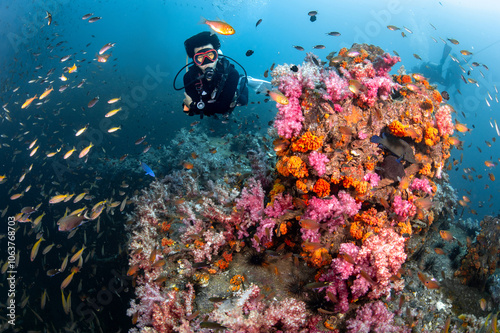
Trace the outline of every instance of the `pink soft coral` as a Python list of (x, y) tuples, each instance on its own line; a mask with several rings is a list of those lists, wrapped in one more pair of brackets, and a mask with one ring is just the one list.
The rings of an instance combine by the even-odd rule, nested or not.
[[(337, 102), (343, 99), (348, 95), (353, 95), (348, 89), (348, 85), (349, 85), (347, 80), (342, 78), (338, 75), (336, 71), (330, 70), (327, 77), (325, 74), (323, 80), (325, 85), (327, 89), (327, 94), (323, 96), (324, 99), (332, 101)], [(335, 104), (335, 111), (340, 111), (336, 109), (338, 104)]]
[(401, 58), (397, 56), (391, 56), (390, 54), (386, 53), (382, 57), (378, 57), (374, 62), (374, 67), (377, 72), (378, 77), (379, 76), (383, 76), (388, 74), (388, 73), (391, 69), (396, 63), (401, 61)]
[(289, 102), (285, 105), (278, 103), (278, 113), (274, 125), (277, 130), (279, 135), (288, 139), (299, 134), (302, 128), (302, 123), (304, 119), (299, 99), (302, 93), (302, 85), (297, 77), (293, 74), (287, 73), (280, 78), (280, 90), (283, 91)]
[(262, 188), (261, 183), (253, 178), (252, 177), (242, 191), (241, 196), (237, 201), (236, 208), (240, 209), (244, 215), (238, 227), (238, 238), (248, 237), (247, 229), (257, 223), (261, 220), (264, 208), (264, 192)]
[(317, 172), (318, 176), (322, 176), (326, 171), (326, 169), (325, 164), (329, 162), (329, 160), (327, 156), (323, 154), (316, 151), (312, 151), (309, 155), (309, 163), (314, 169)]
[(400, 195), (394, 197), (394, 199), (392, 203), (392, 208), (395, 213), (401, 217), (404, 218), (410, 217), (416, 214), (416, 206), (410, 202), (402, 199)]
[(441, 136), (448, 135), (452, 135), (454, 132), (454, 127), (452, 121), (451, 112), (452, 114), (453, 110), (448, 104), (442, 106), (437, 110), (435, 114), (436, 122), (437, 127)]
[(393, 320), (394, 314), (388, 311), (383, 302), (379, 301), (372, 303), (368, 303), (356, 310), (356, 318), (352, 318), (347, 321), (347, 328), (349, 333), (368, 333), (372, 332), (376, 333), (397, 332), (412, 332), (409, 328), (405, 327), (393, 326)]
[[(370, 298), (378, 298), (382, 295), (388, 294), (390, 287), (389, 283), (391, 276), (396, 274), (406, 259), (404, 238), (391, 229), (383, 229), (376, 235), (372, 236), (365, 240), (356, 260), (358, 267), (358, 273), (363, 269), (375, 281), (375, 285), (371, 285), (372, 290), (369, 295)], [(354, 299), (366, 294), (366, 286), (367, 282), (365, 278), (358, 274), (357, 280), (353, 283), (352, 290)], [(358, 288), (361, 290), (356, 290)]]
[(414, 178), (410, 186), (410, 188), (412, 191), (419, 190), (424, 192), (428, 194), (431, 194), (432, 192), (432, 187), (429, 182), (428, 179), (424, 178), (425, 179)]
[(273, 230), (276, 224), (276, 219), (286, 213), (287, 210), (293, 209), (292, 196), (285, 194), (280, 193), (275, 196), (273, 203), (267, 206), (264, 211), (265, 215), (269, 218), (265, 218), (260, 221), (257, 226), (257, 230), (255, 234), (256, 237), (252, 237), (252, 243), (254, 248), (260, 251), (260, 246), (272, 241), (273, 234), (274, 234)]

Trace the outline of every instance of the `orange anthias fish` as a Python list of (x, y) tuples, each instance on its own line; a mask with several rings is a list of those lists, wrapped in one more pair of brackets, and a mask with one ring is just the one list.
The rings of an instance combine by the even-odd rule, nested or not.
[(444, 230), (440, 230), (440, 236), (441, 236), (443, 240), (450, 241), (451, 241), (455, 238), (454, 237), (450, 231)]
[(418, 272), (418, 277), (423, 284), (429, 289), (439, 289), (439, 287), (438, 283), (434, 280), (428, 277), (424, 274), (422, 272)]
[(231, 35), (235, 33), (235, 30), (227, 23), (223, 21), (212, 21), (208, 20), (203, 17), (201, 17), (200, 24), (207, 24), (211, 29), (212, 30), (222, 35)]
[(77, 71), (77, 67), (75, 63), (72, 67), (68, 68), (68, 73), (72, 73)]
[(456, 122), (455, 127), (457, 131), (461, 132), (462, 133), (470, 131), (470, 130), (466, 125), (462, 124), (457, 121)]
[(277, 91), (268, 91), (268, 93), (271, 99), (272, 99), (276, 102), (283, 105), (287, 105), (289, 102), (287, 98), (281, 92)]
[(21, 107), (23, 109), (28, 107), (33, 101), (33, 100), (37, 98), (37, 95), (33, 96), (35, 97), (29, 98), (25, 101)]

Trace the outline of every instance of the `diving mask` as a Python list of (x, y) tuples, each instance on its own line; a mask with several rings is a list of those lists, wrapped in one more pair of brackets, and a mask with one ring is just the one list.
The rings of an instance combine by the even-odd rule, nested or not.
[(198, 52), (194, 55), (193, 59), (195, 63), (196, 64), (200, 66), (215, 62), (218, 58), (218, 54), (216, 49), (210, 49), (206, 48), (208, 49), (203, 49)]

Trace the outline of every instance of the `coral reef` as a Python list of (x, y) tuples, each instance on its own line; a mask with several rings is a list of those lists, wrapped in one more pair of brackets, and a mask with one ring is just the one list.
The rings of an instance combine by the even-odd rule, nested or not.
[[(230, 329), (236, 332), (312, 332), (324, 330), (359, 332), (410, 332), (403, 321), (395, 322), (402, 312), (389, 310), (380, 299), (389, 302), (395, 293), (401, 293), (405, 286), (402, 267), (410, 253), (427, 234), (436, 217), (447, 214), (456, 204), (456, 196), (445, 196), (453, 192), (443, 168), (452, 148), (448, 139), (453, 133), (452, 108), (442, 103), (441, 95), (422, 76), (390, 75), (390, 70), (400, 59), (372, 45), (354, 44), (351, 49), (341, 49), (338, 55), (330, 53), (328, 67), (314, 54), (308, 54), (301, 65), (278, 65), (272, 72), (272, 83), (288, 98), (288, 104), (277, 104), (278, 111), (274, 124), (276, 164), (272, 174), (266, 144), (258, 143), (249, 151), (232, 151), (233, 144), (225, 147), (225, 156), (231, 156), (230, 163), (222, 167), (223, 159), (193, 153), (194, 146), (183, 150), (180, 158), (193, 164), (153, 183), (134, 199), (138, 208), (130, 218), (130, 275), (135, 277), (137, 298), (129, 310), (139, 329), (154, 327), (158, 332)], [(286, 290), (288, 275), (281, 270), (309, 272), (311, 283), (301, 282), (300, 290), (293, 295)], [(255, 269), (242, 268), (241, 262), (258, 262)], [(202, 137), (201, 146), (217, 140)]]
[(499, 242), (500, 236), (500, 219), (486, 215), (480, 223), (481, 230), (474, 241), (468, 240), (467, 247), (467, 255), (462, 259), (462, 263), (460, 269), (455, 272), (455, 275), (460, 278), (463, 283), (484, 288), (489, 277), (491, 277), (500, 263), (500, 246)]

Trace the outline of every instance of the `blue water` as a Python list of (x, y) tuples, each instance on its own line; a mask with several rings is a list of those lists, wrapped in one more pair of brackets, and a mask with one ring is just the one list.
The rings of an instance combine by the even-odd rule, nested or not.
[[(461, 82), (461, 70), (448, 85), (438, 84), (439, 91), (447, 90), (451, 97), (449, 102), (458, 112), (453, 116), (473, 130), (457, 136), (464, 141), (463, 150), (453, 150), (451, 159), (463, 160), (449, 172), (451, 182), (460, 196), (468, 195), (472, 202), (460, 214), (478, 219), (485, 215), (498, 215), (499, 180), (491, 182), (488, 173), (500, 178), (499, 166), (487, 169), (484, 160), (500, 163), (500, 137), (489, 123), (500, 122), (495, 86), (500, 87), (500, 71), (497, 59), (500, 52), (499, 22), (500, 6), (493, 1), (412, 1), (285, 1), (87, 1), (19, 1), (1, 2), (0, 13), (0, 99), (12, 121), (5, 120), (7, 112), (1, 109), (0, 138), (1, 147), (0, 173), (8, 178), (1, 188), (0, 210), (10, 205), (9, 214), (19, 211), (21, 207), (47, 201), (48, 193), (81, 190), (80, 182), (88, 187), (98, 175), (108, 177), (100, 184), (99, 194), (106, 197), (122, 180), (132, 183), (130, 194), (148, 184), (142, 180), (139, 162), (143, 146), (135, 147), (134, 141), (145, 135), (154, 149), (167, 149), (171, 139), (198, 118), (185, 116), (180, 108), (184, 95), (172, 87), (174, 76), (186, 62), (183, 40), (209, 27), (198, 24), (201, 16), (211, 19), (224, 19), (237, 30), (233, 36), (220, 36), (223, 53), (234, 58), (255, 78), (264, 79), (263, 74), (273, 63), (300, 64), (306, 55), (291, 46), (298, 45), (324, 59), (329, 53), (357, 42), (377, 45), (390, 53), (397, 52), (403, 61), (394, 67), (393, 74), (402, 65), (409, 71), (424, 63), (439, 64), (445, 43), (451, 47), (451, 53), (471, 75), (463, 75), (477, 80), (479, 86)], [(275, 103), (264, 103), (264, 97), (250, 92), (250, 105), (235, 110), (233, 119), (255, 121), (245, 130), (265, 133), (268, 121), (272, 120), (276, 112)], [(20, 109), (27, 97), (41, 94), (51, 83), (29, 82), (44, 77), (51, 68), (56, 69), (49, 78), (54, 88), (46, 104)], [(92, 140), (94, 144), (86, 164), (75, 158), (65, 163), (60, 156), (72, 147), (78, 147), (76, 154)], [(19, 234), (18, 240), (24, 260), (23, 264), (44, 274), (47, 266), (29, 262), (27, 246), (34, 243), (34, 237), (24, 238)], [(151, 158), (145, 161), (161, 176), (178, 167)], [(95, 59), (97, 51), (107, 43), (116, 43), (108, 62), (99, 64)], [(123, 100), (116, 104), (125, 110), (106, 121), (104, 114), (113, 108), (105, 102), (120, 95)], [(32, 162), (36, 169), (36, 177), (32, 174), (17, 188), (18, 179)], [(8, 198), (26, 187), (28, 181), (34, 187), (20, 200), (12, 202)], [(69, 81), (61, 82), (62, 68), (75, 64), (79, 67), (77, 73), (65, 74)], [(94, 168), (101, 168), (105, 160), (116, 161), (126, 153), (128, 165), (108, 163), (98, 174)], [(29, 158), (28, 144), (37, 138), (40, 149), (33, 158)], [(443, 66), (444, 72), (457, 70), (457, 64), (448, 56)], [(80, 18), (87, 12), (103, 18), (93, 24)], [(63, 208), (46, 208), (52, 220), (64, 213)], [(88, 122), (90, 131), (79, 139), (73, 134)], [(62, 146), (62, 150), (54, 160), (45, 160), (45, 154)], [(475, 168), (472, 181), (461, 178), (467, 168)], [(101, 100), (90, 110), (86, 104), (97, 95)], [(60, 294), (53, 293), (51, 303), (60, 307)], [(52, 13), (53, 21), (49, 27), (45, 18), (45, 9)], [(105, 133), (108, 128), (119, 125), (123, 128), (114, 134)], [(317, 21), (311, 22), (307, 12), (317, 10)], [(56, 90), (64, 83), (71, 85), (63, 94)], [(474, 54), (463, 58), (459, 50), (469, 50)], [(473, 61), (487, 65), (488, 69), (482, 66), (469, 68)], [(341, 32), (339, 38), (325, 35), (331, 31)], [(213, 126), (221, 126), (216, 120), (203, 119)], [(396, 25), (402, 30), (390, 31), (386, 25)], [(313, 45), (324, 44), (326, 49), (313, 50)], [(71, 59), (61, 64), (60, 58), (71, 54)], [(447, 38), (457, 39), (461, 44), (452, 45)], [(235, 128), (222, 126), (219, 130), (229, 132)], [(253, 56), (245, 57), (246, 50), (254, 50)], [(82, 79), (86, 80), (82, 88), (75, 88)], [(70, 249), (73, 241), (61, 240)], [(182, 85), (182, 73), (176, 85)], [(418, 54), (423, 60), (417, 60), (413, 54)], [(31, 302), (40, 302), (34, 295)], [(478, 215), (472, 215), (470, 209), (474, 209)], [(256, 28), (259, 18), (263, 22)]]

